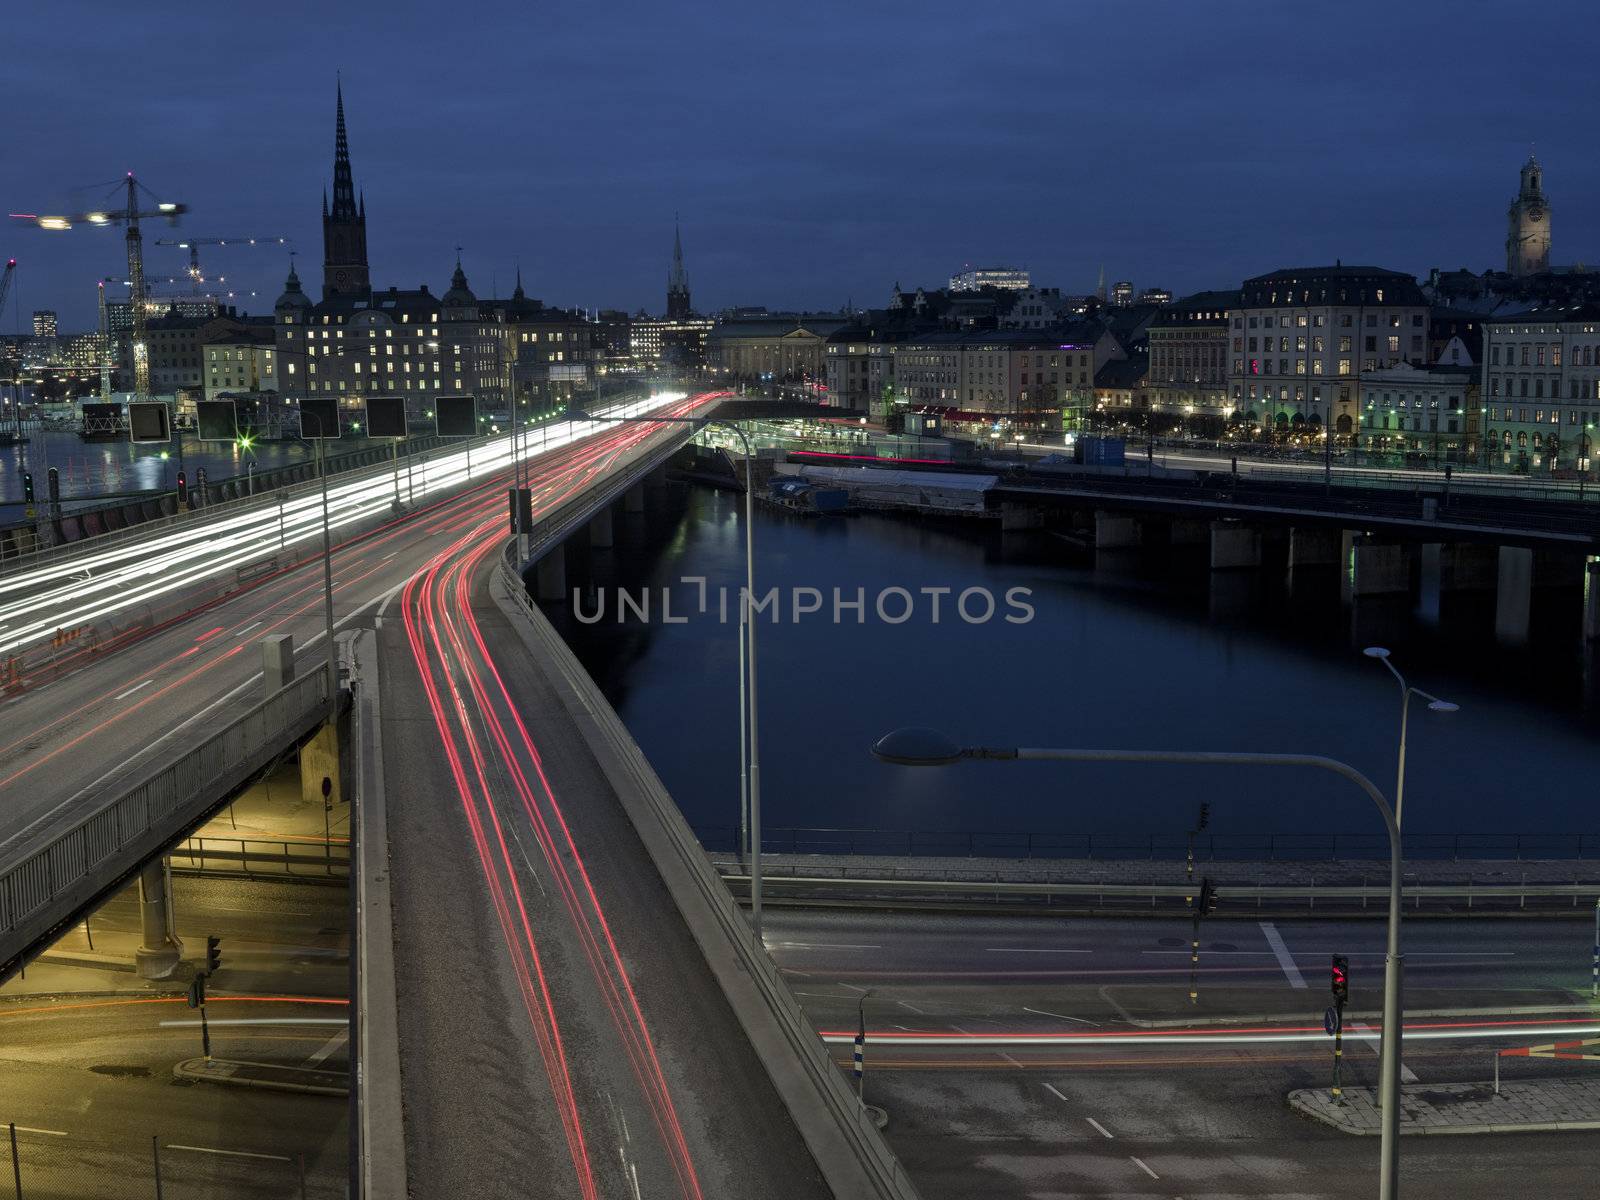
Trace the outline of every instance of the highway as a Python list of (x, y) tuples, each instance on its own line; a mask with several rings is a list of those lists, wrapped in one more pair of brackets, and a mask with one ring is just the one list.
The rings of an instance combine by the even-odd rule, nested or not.
[[(398, 959), (428, 962), (428, 971), (407, 971), (400, 985), (401, 1058), (408, 1131), (408, 1180), (415, 1195), (461, 1195), (485, 1179), (539, 1179), (550, 1194), (613, 1198), (729, 1196), (824, 1197), (828, 1190), (612, 791), (541, 665), (535, 663), (487, 588), (506, 538), (497, 519), (467, 531), (415, 576), (381, 627), (385, 777), (407, 782), (389, 790)], [(659, 432), (623, 426), (596, 448), (613, 455)]]
[[(56, 672), (39, 672), (0, 705), (0, 857), (13, 858), (59, 828), (78, 794), (133, 779), (183, 731), (225, 719), (261, 698), (259, 639), (271, 634), (291, 634), (300, 671), (317, 669), (325, 659), (322, 562), (315, 557), (107, 651), (72, 650)], [(480, 449), (469, 485), (463, 470), (450, 495), (443, 474), (431, 485), (437, 497), (333, 552), (335, 628), (367, 619), (398, 592), (425, 559), (492, 516), (505, 520), (510, 473), (504, 466), (489, 471)], [(552, 434), (546, 452), (533, 443), (533, 475), (566, 479), (589, 439), (606, 436), (616, 426), (585, 421), (585, 438), (571, 443)], [(172, 573), (172, 582), (201, 583), (227, 555), (183, 550), (184, 566), (158, 556), (147, 561)], [(257, 543), (276, 541), (277, 528), (254, 529)], [(21, 588), (31, 574), (5, 577), (5, 586)], [(393, 487), (389, 484), (373, 504), (387, 508)], [(0, 625), (13, 610), (0, 597)], [(499, 448), (502, 463), (509, 454), (509, 440)], [(223, 543), (231, 546), (234, 533), (222, 533)], [(57, 589), (90, 585), (62, 582)], [(314, 523), (306, 537), (320, 536)]]
[[(868, 1033), (867, 1099), (889, 1111), (888, 1137), (926, 1196), (1263, 1197), (1326, 1200), (1368, 1193), (1377, 1168), (1377, 1139), (1355, 1139), (1300, 1118), (1284, 1105), (1287, 1091), (1329, 1083), (1330, 1042), (1321, 1027), (1331, 952), (1350, 955), (1352, 986), (1346, 1037), (1346, 1086), (1376, 1084), (1382, 926), (1380, 922), (1210, 920), (1203, 926), (1199, 1005), (1189, 1006), (1187, 920), (1013, 918), (782, 909), (768, 913), (768, 942), (814, 1022), (846, 1068), (864, 994)], [(1407, 1069), (1423, 1084), (1487, 1080), (1493, 1049), (1600, 1032), (1600, 1008), (1588, 1001), (1591, 913), (1570, 919), (1417, 920), (1407, 924)], [(1406, 1138), (1403, 1160), (1406, 1195), (1432, 1200), (1584, 1195), (1600, 1133)], [(1506, 1078), (1570, 1077), (1583, 1066), (1517, 1058)]]

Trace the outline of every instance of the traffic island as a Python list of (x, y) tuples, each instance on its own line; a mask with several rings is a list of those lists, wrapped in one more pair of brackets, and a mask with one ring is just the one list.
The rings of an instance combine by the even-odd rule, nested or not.
[[(1589, 1080), (1558, 1080), (1501, 1082), (1497, 1091), (1493, 1082), (1454, 1084), (1411, 1084), (1402, 1087), (1400, 1134), (1476, 1134), (1600, 1130), (1600, 1078)], [(1289, 1093), (1288, 1104), (1298, 1112), (1350, 1135), (1379, 1135), (1382, 1112), (1377, 1103), (1376, 1088), (1346, 1088), (1341, 1103), (1334, 1100), (1327, 1089), (1301, 1089)]]
[(349, 1075), (345, 1072), (257, 1062), (197, 1057), (179, 1062), (174, 1068), (174, 1079), (187, 1083), (204, 1083), (306, 1094), (345, 1097), (349, 1090)]

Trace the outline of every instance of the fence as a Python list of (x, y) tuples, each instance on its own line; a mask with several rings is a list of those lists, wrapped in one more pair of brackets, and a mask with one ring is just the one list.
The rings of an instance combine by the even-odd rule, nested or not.
[(349, 874), (350, 850), (348, 842), (322, 839), (299, 841), (207, 836), (187, 838), (170, 852), (171, 868), (177, 872), (236, 874), (251, 877), (286, 877), (346, 880)]
[(0, 975), (7, 975), (26, 950), (122, 876), (173, 842), (209, 808), (242, 784), (323, 717), (329, 704), (329, 679), (320, 670), (297, 679), (122, 794), (90, 810), (41, 848), (0, 867)]
[[(1048, 833), (1037, 832), (888, 830), (864, 828), (779, 827), (763, 831), (763, 851), (770, 854), (815, 854), (932, 857), (1054, 858), (1097, 860), (1183, 860), (1189, 843), (1184, 834)], [(1390, 849), (1386, 835), (1323, 833), (1199, 834), (1193, 840), (1197, 861), (1387, 861)], [(1406, 860), (1491, 860), (1538, 861), (1600, 858), (1600, 833), (1509, 833), (1505, 834), (1413, 834), (1402, 838)], [(736, 826), (695, 826), (695, 831), (707, 851), (736, 852), (739, 834)]]
[(230, 1149), (228, 1137), (208, 1122), (206, 1129), (105, 1138), (17, 1123), (0, 1126), (0, 1198), (22, 1200), (209, 1200), (219, 1197), (241, 1200), (344, 1200), (346, 1181), (343, 1156), (335, 1151), (324, 1161), (315, 1150), (303, 1150), (286, 1138), (282, 1144), (252, 1142), (249, 1148)]

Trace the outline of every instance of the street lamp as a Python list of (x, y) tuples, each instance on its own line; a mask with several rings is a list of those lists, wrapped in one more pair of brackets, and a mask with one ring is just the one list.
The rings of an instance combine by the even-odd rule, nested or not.
[(329, 688), (329, 724), (335, 723), (337, 718), (337, 653), (334, 640), (333, 590), (331, 564), (331, 538), (329, 514), (328, 483), (325, 454), (326, 434), (319, 414), (310, 412), (302, 405), (299, 412), (302, 426), (308, 417), (317, 427), (316, 445), (321, 485), (325, 634), (327, 644), (326, 653)]
[[(1398, 1194), (1399, 1102), (1402, 1033), (1400, 932), (1402, 860), (1398, 805), (1393, 810), (1379, 789), (1365, 775), (1346, 763), (1319, 755), (1225, 752), (998, 747), (963, 747), (938, 730), (909, 726), (887, 734), (872, 746), (873, 755), (886, 762), (908, 766), (944, 766), (966, 759), (1024, 761), (1115, 762), (1178, 765), (1216, 765), (1313, 768), (1333, 772), (1358, 786), (1374, 803), (1383, 819), (1390, 844), (1390, 872), (1388, 934), (1381, 1043), (1380, 1101), (1383, 1110), (1381, 1132), (1380, 1200), (1396, 1200)], [(1454, 711), (1456, 706), (1428, 695), (1435, 711)], [(1401, 773), (1404, 769), (1404, 740), (1402, 732)]]
[(747, 815), (748, 827), (741, 830), (741, 850), (747, 851), (750, 868), (751, 926), (758, 944), (762, 935), (761, 804), (760, 800), (755, 602), (753, 498), (754, 494), (753, 451), (751, 440), (736, 422), (716, 418), (643, 415), (597, 416), (591, 414), (586, 419), (623, 423), (688, 424), (703, 428), (712, 424), (731, 430), (741, 441), (745, 464), (745, 558), (746, 574), (745, 599), (741, 605), (739, 626), (741, 658), (740, 686), (741, 742), (747, 742), (747, 753), (741, 752), (742, 824)]

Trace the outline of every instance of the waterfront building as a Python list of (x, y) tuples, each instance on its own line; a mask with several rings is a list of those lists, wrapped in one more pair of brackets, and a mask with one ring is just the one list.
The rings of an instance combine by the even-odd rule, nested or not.
[(1596, 425), (1600, 425), (1600, 303), (1592, 303), (1535, 309), (1485, 321), (1485, 353), (1480, 369), (1484, 459), (1490, 465), (1528, 471), (1592, 469)]
[[(1418, 366), (1406, 361), (1365, 373), (1360, 380), (1361, 444), (1370, 451), (1398, 453), (1410, 461), (1425, 459), (1431, 462), (1471, 462), (1477, 453), (1477, 418), (1478, 388), (1474, 364), (1468, 362)], [(1462, 357), (1465, 347), (1457, 340), (1454, 357)]]
[(1228, 357), (1230, 313), (1241, 303), (1239, 290), (1201, 291), (1160, 309), (1147, 328), (1149, 367), (1147, 382), (1152, 410), (1168, 414), (1224, 420), (1234, 411), (1228, 395)]
[(35, 310), (32, 315), (32, 325), (33, 333), (36, 338), (46, 338), (53, 339), (57, 337), (57, 313), (52, 310)]
[(1150, 358), (1147, 353), (1138, 352), (1123, 358), (1110, 359), (1096, 373), (1094, 379), (1094, 409), (1101, 419), (1137, 416), (1142, 425), (1153, 408), (1149, 383)]
[(761, 317), (714, 325), (706, 343), (710, 362), (732, 381), (749, 382), (765, 381), (815, 383), (825, 379), (824, 348), (827, 338), (847, 324), (843, 316), (810, 314), (771, 314)]
[(253, 322), (241, 328), (220, 328), (202, 336), (201, 347), (204, 363), (203, 387), (205, 399), (214, 399), (226, 392), (279, 392), (275, 330), (272, 320), (263, 322)]
[(1280, 435), (1300, 430), (1317, 436), (1331, 419), (1337, 436), (1356, 436), (1360, 382), (1366, 374), (1405, 362), (1421, 367), (1427, 361), (1430, 306), (1414, 278), (1402, 272), (1336, 263), (1332, 266), (1284, 268), (1243, 281), (1240, 303), (1230, 314), (1229, 403), (1249, 423)]

